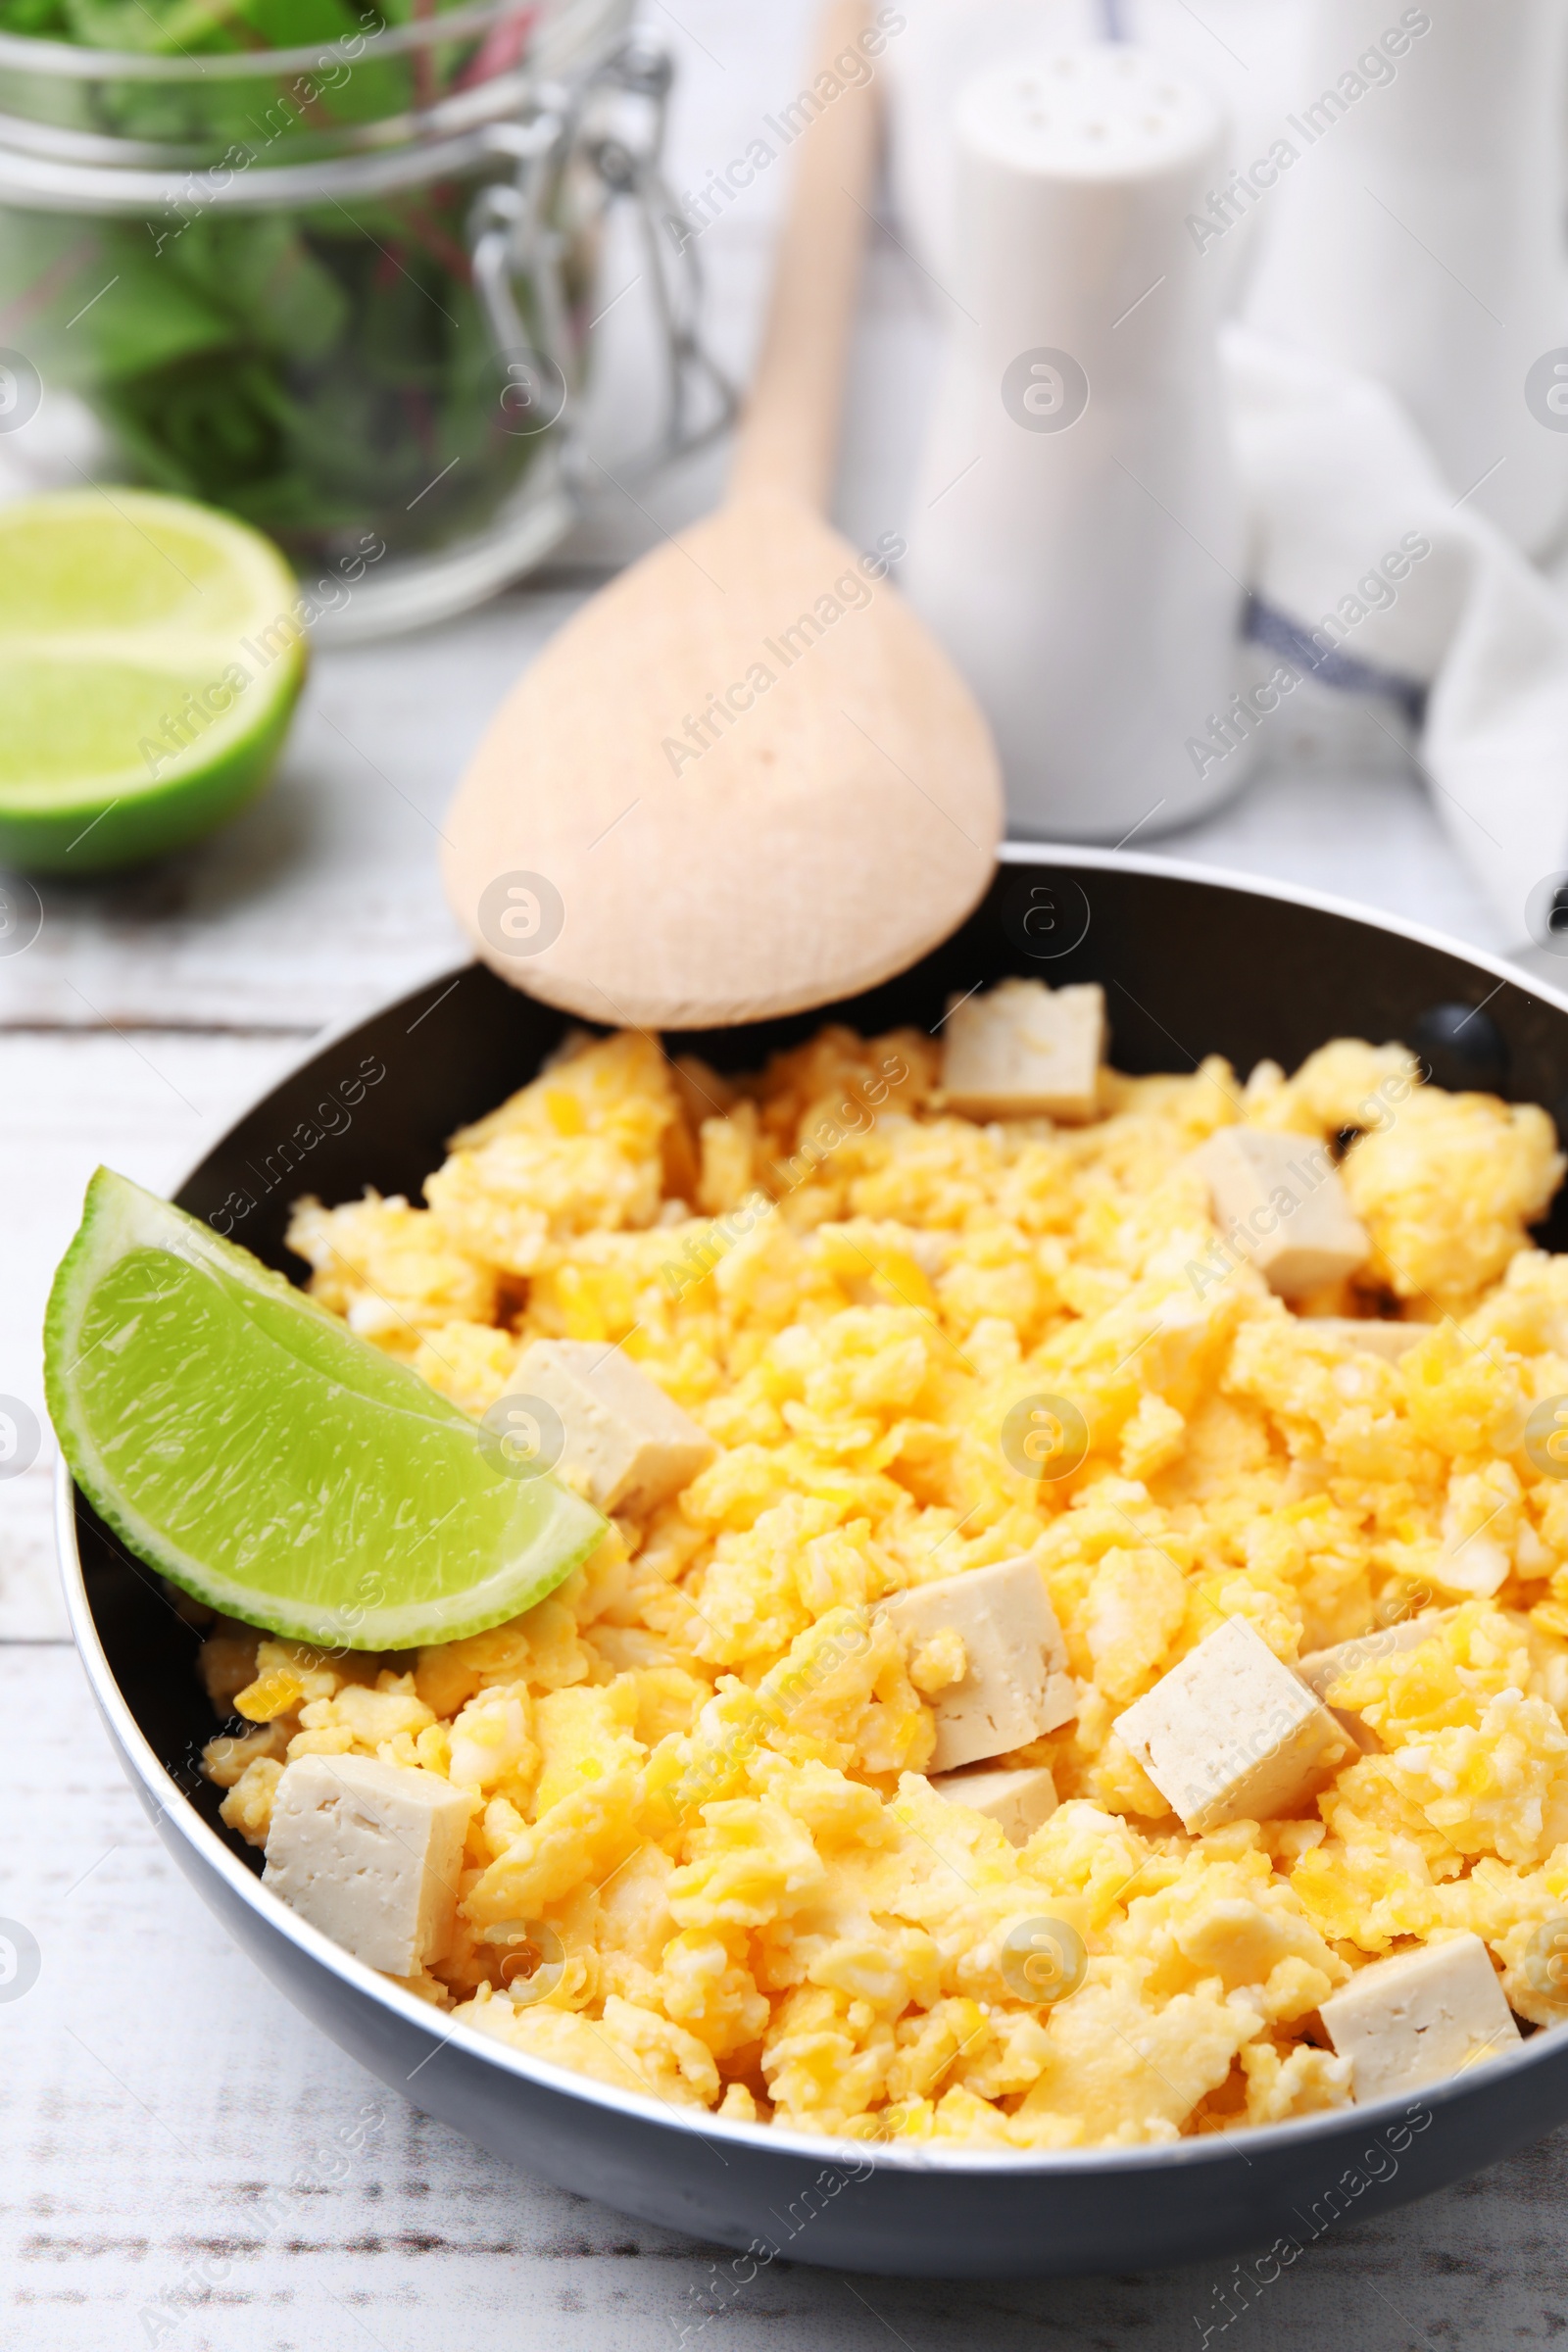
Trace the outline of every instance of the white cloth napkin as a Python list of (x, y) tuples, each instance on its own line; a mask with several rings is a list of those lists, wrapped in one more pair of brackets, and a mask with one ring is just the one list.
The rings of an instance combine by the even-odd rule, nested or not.
[(1568, 601), (1487, 520), (1455, 499), (1406, 412), (1387, 390), (1239, 323), (1222, 334), (1236, 443), (1252, 530), (1253, 633), (1293, 669), (1330, 684), (1426, 692), (1415, 751), (1442, 821), (1516, 944), (1532, 936), (1526, 903), (1546, 877), (1568, 868)]

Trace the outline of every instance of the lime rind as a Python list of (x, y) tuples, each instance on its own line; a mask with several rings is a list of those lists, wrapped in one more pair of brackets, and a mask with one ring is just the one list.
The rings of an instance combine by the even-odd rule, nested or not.
[(480, 1448), (478, 1425), (411, 1370), (368, 1347), (326, 1310), (194, 1219), (102, 1168), (90, 1185), (82, 1223), (56, 1276), (45, 1325), (46, 1381), (51, 1411), (73, 1474), (101, 1516), (142, 1559), (208, 1605), (285, 1637), (331, 1648), (392, 1650), (456, 1640), (523, 1613), (554, 1590), (599, 1546), (607, 1523), (577, 1494), (549, 1478), (514, 1479), (499, 1472)]
[(167, 771), (150, 787), (121, 794), (97, 781), (67, 797), (60, 793), (45, 802), (0, 792), (0, 861), (24, 872), (87, 875), (114, 870), (187, 847), (237, 813), (262, 791), (275, 767), (293, 716), (294, 695), (276, 701), (256, 728), (187, 771)]
[[(61, 648), (56, 640), (10, 640), (0, 643), (0, 701), (9, 710), (10, 731), (0, 743), (0, 812), (50, 817), (99, 807), (106, 797), (152, 797), (220, 765), (265, 731), (279, 707), (292, 708), (302, 662), (292, 650), (281, 659), (278, 679), (250, 675), (232, 648), (204, 642), (149, 648)], [(182, 746), (169, 730), (190, 736)]]
[(263, 786), (276, 761), (308, 666), (307, 607), (284, 560), (261, 534), (227, 516), (161, 494), (119, 489), (59, 494), (0, 509), (0, 697), (10, 719), (0, 751), (0, 859), (31, 871), (90, 872), (180, 848), (235, 811)]

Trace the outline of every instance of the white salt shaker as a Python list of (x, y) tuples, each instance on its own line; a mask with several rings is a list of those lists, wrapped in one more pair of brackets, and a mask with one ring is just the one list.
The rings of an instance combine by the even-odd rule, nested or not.
[[(1230, 124), (1235, 166), (1267, 152), (1287, 108), (1297, 102), (1300, 11), (1308, 0), (1203, 0), (1197, 14), (1185, 0), (899, 0), (907, 27), (888, 44), (883, 64), (890, 90), (890, 180), (900, 234), (941, 284), (950, 282), (954, 221), (954, 98), (966, 79), (994, 65), (1099, 40), (1128, 41), (1153, 50), (1179, 73), (1190, 73), (1220, 99)], [(1223, 265), (1238, 278), (1258, 224), (1249, 217), (1224, 241)]]
[(1248, 310), (1253, 322), (1389, 383), (1412, 410), (1453, 490), (1532, 553), (1551, 547), (1568, 523), (1568, 254), (1564, 242), (1563, 93), (1568, 84), (1568, 0), (1432, 0), (1396, 11), (1385, 0), (1309, 0), (1298, 102), (1279, 128), (1298, 154), (1266, 198), (1262, 252)]
[(954, 116), (956, 94), (976, 74), (1028, 53), (1050, 53), (1106, 37), (1105, 0), (904, 0), (901, 12), (909, 18), (906, 31), (887, 45), (885, 68), (891, 88), (889, 178), (901, 236), (909, 240), (920, 264), (944, 285), (953, 283), (956, 170)]
[(1200, 88), (1134, 46), (1098, 44), (1031, 58), (979, 74), (957, 98), (953, 296), (960, 307), (944, 359), (909, 529), (905, 591), (956, 657), (999, 737), (1014, 832), (1115, 841), (1151, 819), (1159, 830), (1194, 815), (1240, 782), (1246, 758), (1203, 760), (1191, 747), (1226, 715), (1236, 678), (1245, 577), (1244, 533), (1216, 346), (1220, 273), (1207, 270), (1184, 222), (1217, 178), (1226, 138), (1220, 110)]

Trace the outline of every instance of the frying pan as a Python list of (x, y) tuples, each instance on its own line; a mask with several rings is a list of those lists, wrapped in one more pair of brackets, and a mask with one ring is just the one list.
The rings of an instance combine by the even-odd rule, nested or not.
[[(223, 1827), (198, 1760), (215, 1724), (192, 1668), (198, 1638), (61, 1472), (58, 1531), (69, 1608), (96, 1701), (125, 1771), (175, 1861), (252, 1959), (317, 2025), (394, 2089), (517, 2168), (643, 2218), (735, 2247), (756, 2266), (776, 2256), (848, 2270), (954, 2278), (1140, 2271), (1270, 2244), (1278, 2267), (1348, 2211), (1360, 2220), (1466, 2177), (1568, 2117), (1568, 2033), (1532, 2033), (1518, 2048), (1410, 2098), (1159, 2146), (1041, 2155), (935, 2145), (876, 2146), (775, 2132), (615, 2090), (478, 2037), (376, 1975), (305, 1923), (260, 1886), (261, 1857)], [(1215, 1052), (1244, 1073), (1266, 1054), (1290, 1068), (1330, 1038), (1400, 1039), (1425, 1055), (1436, 1082), (1542, 1103), (1568, 1128), (1568, 1001), (1498, 960), (1335, 900), (1156, 859), (1034, 847), (1009, 849), (989, 896), (957, 934), (903, 975), (854, 1001), (787, 1019), (665, 1040), (727, 1070), (749, 1069), (835, 1018), (866, 1032), (940, 1021), (948, 998), (1015, 973), (1105, 987), (1116, 1066), (1132, 1073), (1189, 1069)], [(416, 1198), (452, 1133), (530, 1079), (566, 1021), (474, 965), (447, 975), (317, 1047), (200, 1161), (177, 1200), (296, 1278), (283, 1239), (290, 1200), (307, 1190), (334, 1202), (375, 1188)], [(1558, 1202), (1541, 1240), (1568, 1249), (1568, 1206)]]

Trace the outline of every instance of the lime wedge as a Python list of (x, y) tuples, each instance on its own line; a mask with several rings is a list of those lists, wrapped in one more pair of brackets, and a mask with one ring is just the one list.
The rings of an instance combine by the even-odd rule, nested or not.
[(146, 1562), (215, 1608), (281, 1635), (329, 1647), (382, 1650), (459, 1639), (522, 1613), (551, 1592), (598, 1546), (607, 1523), (589, 1504), (546, 1475), (512, 1476), (482, 1445), (479, 1425), (246, 1251), (113, 1172), (100, 1168), (89, 1184), (82, 1223), (56, 1275), (45, 1324), (48, 1402), (68, 1462), (97, 1511)]
[(189, 842), (237, 809), (265, 781), (281, 748), (307, 665), (296, 580), (272, 545), (250, 528), (188, 501), (117, 487), (50, 496), (0, 507), (0, 860), (25, 870), (86, 873), (145, 858)]

